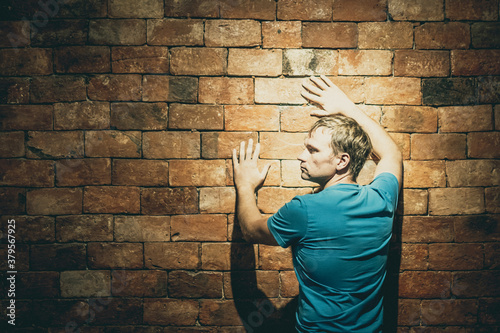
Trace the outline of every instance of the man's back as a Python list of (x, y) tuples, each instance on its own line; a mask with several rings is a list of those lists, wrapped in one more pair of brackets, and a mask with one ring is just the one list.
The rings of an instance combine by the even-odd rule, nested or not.
[(392, 224), (399, 186), (397, 180), (392, 174), (382, 173), (368, 187), (355, 184), (339, 184), (326, 188), (320, 193), (296, 197), (276, 214), (268, 220), (268, 227), (282, 247), (292, 246), (295, 269), (300, 286), (299, 306), (297, 313), (297, 329), (306, 332), (375, 332), (380, 329), (382, 322), (382, 299), (381, 288), (384, 280), (388, 246), (391, 235)]

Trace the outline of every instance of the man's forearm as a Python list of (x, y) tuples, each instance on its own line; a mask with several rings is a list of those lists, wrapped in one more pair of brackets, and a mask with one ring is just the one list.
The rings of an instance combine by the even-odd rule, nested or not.
[(255, 232), (252, 227), (255, 222), (262, 218), (262, 216), (257, 206), (254, 190), (247, 188), (237, 188), (237, 215), (240, 227), (242, 231), (243, 235), (246, 240), (250, 240), (251, 237)]

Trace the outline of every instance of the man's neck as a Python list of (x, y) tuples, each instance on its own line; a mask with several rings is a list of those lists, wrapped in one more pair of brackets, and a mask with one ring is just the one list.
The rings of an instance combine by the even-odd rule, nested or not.
[(357, 184), (357, 182), (353, 181), (352, 177), (351, 177), (350, 173), (346, 173), (342, 174), (336, 174), (323, 186), (320, 187), (323, 189), (338, 184)]

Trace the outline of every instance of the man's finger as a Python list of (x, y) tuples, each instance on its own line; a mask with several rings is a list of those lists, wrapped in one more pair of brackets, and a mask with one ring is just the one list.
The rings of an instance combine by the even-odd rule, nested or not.
[(306, 82), (308, 83), (303, 84), (304, 89), (305, 89), (311, 93), (316, 94), (314, 95), (319, 95), (321, 94), (323, 90), (317, 87), (319, 86), (309, 83), (311, 82)]
[(233, 166), (237, 166), (238, 165), (238, 161), (237, 156), (236, 149), (233, 149), (232, 156)]
[(329, 88), (329, 86), (325, 80), (325, 79), (329, 80), (326, 77), (322, 76), (321, 78), (317, 77), (311, 77), (310, 80), (311, 81), (322, 90), (325, 90)]
[(260, 152), (260, 143), (257, 143), (255, 149), (255, 151), (254, 151), (252, 159), (256, 161), (258, 160)]
[(243, 140), (240, 144), (239, 160), (240, 164), (245, 158), (245, 143)]
[(327, 77), (324, 75), (320, 75), (321, 79), (325, 82), (327, 86), (331, 87), (334, 86), (333, 82)]
[(252, 139), (249, 139), (248, 144), (246, 155), (247, 160), (252, 158), (253, 140)]
[(301, 92), (301, 94), (306, 100), (319, 104), (320, 102), (320, 97), (316, 95), (311, 93), (306, 90), (303, 89)]
[(266, 178), (268, 173), (271, 166), (271, 165), (269, 162), (264, 168), (261, 173), (261, 177), (264, 179)]

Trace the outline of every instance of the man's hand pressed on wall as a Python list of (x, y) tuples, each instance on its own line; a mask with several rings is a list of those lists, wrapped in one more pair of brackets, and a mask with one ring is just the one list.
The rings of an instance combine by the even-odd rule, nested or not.
[(249, 139), (248, 146), (245, 150), (245, 142), (240, 142), (239, 161), (238, 160), (236, 149), (233, 149), (233, 164), (234, 182), (237, 190), (250, 190), (253, 192), (262, 185), (267, 175), (270, 165), (271, 164), (266, 165), (262, 171), (258, 170), (257, 162), (258, 162), (260, 150), (260, 143), (256, 144), (255, 150), (252, 155), (253, 145), (253, 140)]

